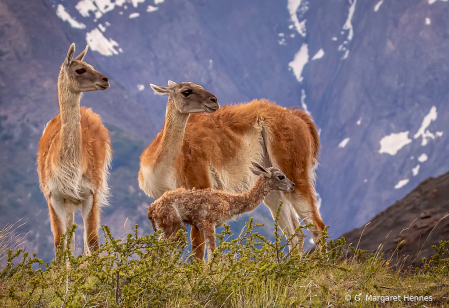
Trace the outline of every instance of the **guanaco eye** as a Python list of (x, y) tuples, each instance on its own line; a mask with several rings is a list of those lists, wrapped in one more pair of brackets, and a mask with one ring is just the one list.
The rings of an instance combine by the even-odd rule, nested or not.
[(182, 94), (184, 97), (187, 97), (191, 95), (192, 94), (192, 90), (185, 90), (187, 91), (183, 91)]
[(86, 72), (87, 71), (83, 68), (79, 69), (74, 71), (79, 75), (80, 75)]
[(286, 177), (282, 175), (277, 177), (279, 180), (284, 180), (285, 178)]

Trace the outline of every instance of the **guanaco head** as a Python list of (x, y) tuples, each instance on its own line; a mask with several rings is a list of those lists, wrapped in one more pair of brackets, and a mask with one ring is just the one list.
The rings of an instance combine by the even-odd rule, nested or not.
[(278, 190), (291, 192), (294, 190), (295, 184), (285, 176), (285, 175), (280, 169), (272, 167), (266, 169), (257, 163), (252, 161), (254, 167), (250, 167), (250, 170), (256, 175), (262, 175), (267, 179), (270, 186), (273, 190)]
[(205, 90), (200, 86), (191, 82), (184, 82), (177, 84), (172, 81), (168, 81), (168, 87), (158, 86), (151, 84), (150, 85), (155, 92), (160, 95), (168, 95), (173, 101), (177, 110), (181, 113), (198, 113), (203, 112), (212, 113), (219, 109), (219, 105), (217, 102), (217, 98), (211, 93)]
[(74, 93), (86, 92), (100, 90), (106, 90), (109, 86), (108, 78), (104, 75), (98, 72), (90, 65), (83, 61), (85, 55), (88, 49), (88, 45), (74, 60), (73, 58), (75, 50), (75, 45), (73, 42), (69, 49), (65, 60), (61, 67), (60, 74), (60, 82), (64, 83), (68, 90)]

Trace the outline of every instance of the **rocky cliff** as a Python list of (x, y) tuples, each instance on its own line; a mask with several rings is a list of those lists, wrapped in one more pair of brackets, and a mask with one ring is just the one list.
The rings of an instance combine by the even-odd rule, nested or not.
[(414, 267), (422, 265), (422, 257), (430, 258), (436, 252), (432, 249), (433, 245), (439, 246), (440, 241), (449, 239), (449, 190), (449, 172), (436, 178), (430, 177), (422, 182), (402, 199), (396, 202), (370, 220), (366, 225), (343, 234), (347, 242), (371, 253), (381, 250), (385, 258), (393, 260), (392, 264), (412, 265)]

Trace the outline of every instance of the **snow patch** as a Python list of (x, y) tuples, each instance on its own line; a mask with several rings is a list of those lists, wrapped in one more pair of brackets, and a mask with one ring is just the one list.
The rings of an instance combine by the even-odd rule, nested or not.
[(102, 14), (95, 5), (93, 0), (81, 0), (74, 6), (83, 17), (89, 17), (90, 15), (89, 11), (90, 13), (91, 10), (94, 14), (96, 18), (100, 18), (102, 15)]
[[(91, 11), (96, 19), (100, 18), (106, 13), (113, 10), (117, 6), (122, 6), (127, 0), (114, 0), (116, 1), (110, 0), (82, 0), (77, 3), (75, 7), (83, 17), (89, 17)], [(144, 0), (131, 0), (134, 1), (146, 1)]]
[(160, 3), (163, 3), (165, 1), (163, 0), (155, 0), (154, 3), (156, 5)]
[(347, 38), (348, 40), (352, 40), (353, 36), (353, 30), (352, 19), (355, 11), (355, 7), (357, 2), (357, 0), (349, 0), (350, 5), (349, 10), (348, 17), (343, 27), (344, 30), (349, 30), (348, 36)]
[(143, 3), (146, 1), (144, 0), (131, 0), (132, 3), (135, 8), (137, 7), (139, 3)]
[(362, 118), (361, 118), (355, 123), (358, 125), (362, 124), (361, 123)]
[(160, 8), (149, 5), (146, 11), (149, 12), (153, 12), (158, 10)]
[(428, 139), (435, 139), (435, 135), (428, 130), (427, 129), (431, 123), (431, 122), (436, 120), (437, 118), (437, 113), (436, 108), (437, 107), (433, 106), (430, 111), (424, 118), (420, 128), (419, 128), (418, 132), (414, 135), (414, 139), (416, 139), (422, 136), (422, 141), (421, 145), (424, 146), (428, 143)]
[(290, 17), (298, 33), (304, 37), (306, 36), (305, 20), (304, 20), (300, 23), (297, 15), (298, 14), (296, 14), (301, 4), (302, 0), (288, 0), (287, 10), (288, 9), (290, 16)]
[(409, 179), (403, 179), (405, 180), (400, 180), (396, 185), (394, 188), (397, 189), (401, 188), (406, 185), (409, 181)]
[(304, 43), (303, 43), (300, 49), (295, 55), (293, 61), (289, 62), (289, 67), (292, 69), (294, 74), (299, 82), (303, 81), (302, 72), (304, 67), (308, 62), (309, 57), (308, 52), (308, 45)]
[(141, 84), (138, 84), (137, 87), (139, 91), (143, 91), (145, 88), (145, 86)]
[[(436, 2), (437, 1), (439, 0), (429, 0), (429, 5), (430, 5)], [(439, 1), (445, 2), (449, 1), (447, 0), (441, 0)]]
[(399, 150), (406, 145), (412, 142), (412, 140), (408, 138), (409, 131), (405, 131), (407, 132), (393, 133), (391, 134), (382, 138), (380, 142), (381, 149), (380, 147), (379, 153), (385, 153), (389, 154), (393, 156), (396, 155)]
[(321, 49), (312, 57), (312, 61), (313, 60), (321, 59), (324, 56), (325, 52), (324, 53), (323, 49)]
[(117, 55), (119, 53), (115, 48), (115, 47), (119, 47), (118, 43), (111, 39), (107, 39), (103, 34), (98, 28), (95, 28), (95, 29), (87, 33), (86, 34), (86, 40), (91, 50), (96, 51), (102, 55), (107, 56)]
[(437, 131), (435, 135), (438, 137), (439, 137), (443, 136), (443, 132), (442, 131), (438, 131), (438, 133)]
[(412, 170), (413, 176), (415, 176), (419, 173), (420, 165), (419, 164), (414, 168)]
[(431, 22), (430, 18), (426, 18), (425, 20), (425, 24), (428, 25), (432, 24), (431, 23)]
[(98, 27), (102, 32), (105, 32), (106, 30), (106, 28), (101, 24), (99, 24)]
[(278, 36), (283, 37), (285, 36), (284, 33), (279, 33)]
[(69, 23), (72, 28), (83, 29), (87, 27), (82, 23), (77, 21), (72, 17), (70, 15), (65, 9), (63, 5), (59, 4), (56, 11), (57, 16), (62, 20), (65, 21), (69, 22)]
[(305, 19), (299, 23), (299, 27), (300, 27), (299, 31), (298, 31), (301, 36), (305, 37), (306, 35), (306, 29), (305, 22), (306, 24), (306, 19)]
[(337, 41), (337, 37), (333, 37), (332, 40), (333, 41)]
[(365, 178), (364, 183), (367, 183), (367, 179), (366, 180)]
[(374, 10), (376, 13), (378, 11), (383, 2), (383, 0), (380, 1), (375, 5)]
[(418, 157), (418, 161), (422, 163), (428, 160), (428, 156), (424, 153), (422, 154)]
[(130, 19), (135, 18), (136, 18), (141, 14), (137, 13), (133, 13), (129, 15), (129, 17)]
[(342, 140), (338, 146), (340, 148), (344, 148), (350, 140), (350, 138), (344, 138), (346, 139)]
[(305, 95), (305, 90), (303, 89), (301, 89), (301, 105), (304, 111), (309, 115), (310, 115), (310, 113), (307, 108), (307, 106), (305, 102), (306, 94)]

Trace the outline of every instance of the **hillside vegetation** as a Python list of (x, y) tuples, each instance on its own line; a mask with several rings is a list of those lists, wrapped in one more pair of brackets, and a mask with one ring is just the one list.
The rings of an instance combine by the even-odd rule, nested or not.
[[(435, 254), (430, 260), (425, 260), (422, 268), (404, 269), (399, 262), (392, 265), (390, 257), (379, 253), (370, 255), (356, 247), (349, 247), (354, 257), (346, 257), (348, 251), (344, 238), (333, 241), (324, 231), (320, 249), (300, 257), (296, 250), (292, 253), (286, 253), (289, 239), (285, 239), (275, 223), (275, 241), (270, 241), (256, 232), (258, 225), (250, 218), (239, 237), (231, 241), (226, 240), (232, 234), (228, 225), (218, 237), (219, 245), (209, 261), (194, 260), (187, 252), (185, 238), (175, 242), (160, 238), (160, 234), (139, 236), (136, 224), (134, 234), (128, 234), (126, 238), (115, 239), (107, 226), (102, 226), (106, 242), (90, 256), (73, 256), (66, 250), (50, 263), (45, 263), (34, 254), (21, 249), (7, 252), (7, 262), (0, 274), (0, 306), (5, 307), (351, 307), (403, 306), (414, 307), (442, 307), (447, 301), (449, 293), (449, 259), (444, 259), (449, 253), (449, 241), (442, 241), (438, 247), (434, 246)], [(75, 224), (66, 236), (65, 242), (70, 240), (75, 229)], [(400, 296), (401, 303), (395, 302), (393, 296)]]

